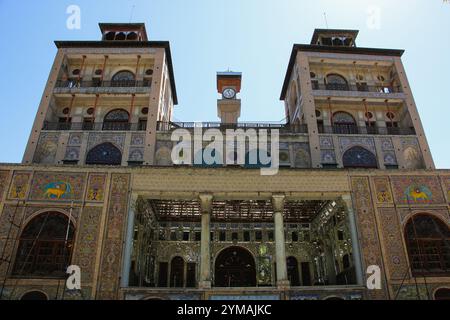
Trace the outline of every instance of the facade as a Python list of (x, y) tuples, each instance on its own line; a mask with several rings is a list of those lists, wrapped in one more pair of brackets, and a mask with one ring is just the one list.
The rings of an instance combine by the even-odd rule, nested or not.
[[(201, 127), (214, 129), (279, 130), (280, 171), (274, 176), (261, 175), (262, 162), (251, 163), (248, 157), (239, 165), (224, 161), (236, 158), (236, 151), (215, 155), (223, 162), (192, 164), (193, 153), (182, 154), (183, 161), (173, 163), (171, 154), (176, 142), (171, 140), (173, 131), (193, 132), (200, 124), (173, 122), (172, 116), (177, 97), (169, 43), (149, 41), (144, 24), (100, 24), (102, 41), (56, 41), (58, 51), (41, 101), (22, 164), (0, 166), (0, 299), (119, 299), (134, 300), (167, 299), (175, 300), (224, 299), (314, 300), (331, 299), (448, 299), (450, 287), (450, 170), (436, 170), (401, 59), (403, 51), (356, 47), (357, 30), (316, 30), (310, 45), (294, 45), (281, 95), (285, 105), (287, 124), (240, 123), (242, 74), (233, 72), (218, 72), (217, 77), (219, 122), (204, 122)], [(68, 265), (80, 266), (82, 290), (68, 290), (65, 285)], [(369, 289), (366, 284), (374, 265), (380, 269), (381, 289)], [(246, 153), (251, 154), (251, 144), (246, 144)]]

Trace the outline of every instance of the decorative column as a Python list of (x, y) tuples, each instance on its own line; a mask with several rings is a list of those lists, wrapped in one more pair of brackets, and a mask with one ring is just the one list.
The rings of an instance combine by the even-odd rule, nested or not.
[(200, 265), (200, 270), (199, 289), (211, 289), (211, 265), (210, 242), (210, 222), (211, 218), (212, 204), (213, 196), (209, 194), (202, 194), (199, 196), (201, 204), (201, 245), (200, 252), (201, 250)]
[(275, 246), (277, 281), (277, 288), (282, 289), (289, 288), (290, 286), (287, 273), (286, 252), (285, 247), (285, 237), (283, 215), (284, 211), (284, 207), (285, 195), (281, 194), (277, 195), (272, 195), (272, 203), (274, 212), (275, 238)]
[(125, 242), (125, 248), (124, 253), (122, 273), (121, 282), (121, 287), (124, 288), (129, 287), (129, 278), (131, 270), (130, 271), (131, 265), (131, 259), (133, 247), (134, 226), (136, 205), (138, 198), (138, 194), (132, 194), (130, 203), (129, 207), (129, 211), (127, 221), (127, 228)]
[(356, 220), (355, 214), (353, 208), (352, 199), (350, 195), (343, 195), (341, 198), (347, 213), (348, 221), (351, 235), (352, 247), (352, 254), (354, 262), (357, 284), (362, 285), (364, 284), (362, 267), (358, 233), (357, 231)]

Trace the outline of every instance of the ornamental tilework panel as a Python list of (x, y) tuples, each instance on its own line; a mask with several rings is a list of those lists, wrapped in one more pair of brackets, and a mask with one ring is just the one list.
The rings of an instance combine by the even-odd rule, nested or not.
[(383, 151), (391, 151), (395, 150), (394, 147), (393, 143), (391, 138), (383, 138), (379, 140)]
[(424, 163), (422, 155), (419, 146), (418, 140), (415, 138), (402, 138), (401, 143), (403, 150), (403, 156), (406, 169), (424, 169)]
[(77, 239), (76, 250), (74, 253), (73, 263), (81, 268), (82, 272), (81, 277), (81, 283), (92, 283), (94, 271), (96, 261), (97, 247), (99, 236), (99, 230), (102, 212), (102, 207), (85, 207), (82, 214), (81, 219), (77, 233)]
[(293, 147), (295, 156), (295, 167), (300, 168), (310, 168), (311, 166), (311, 160), (309, 146), (307, 143), (292, 143)]
[(2, 200), (2, 197), (4, 192), (7, 188), (7, 184), (8, 176), (9, 172), (7, 171), (0, 171), (0, 200)]
[(50, 200), (55, 201), (81, 200), (83, 196), (85, 180), (85, 174), (75, 173), (65, 173), (43, 172), (36, 172), (33, 178), (30, 199), (33, 200)]
[(373, 138), (361, 137), (339, 137), (341, 154), (343, 154), (349, 149), (353, 147), (358, 146), (366, 148), (374, 154), (376, 154), (376, 150), (375, 143)]
[(320, 146), (322, 150), (329, 149), (334, 149), (334, 147), (333, 138), (330, 136), (321, 136), (320, 139)]
[(399, 223), (396, 210), (392, 208), (379, 209), (379, 217), (384, 246), (386, 254), (386, 260), (389, 273), (390, 279), (395, 280), (403, 280), (409, 271), (405, 254), (402, 238), (402, 229)]
[(448, 209), (434, 209), (430, 210), (426, 209), (415, 209), (417, 210), (406, 208), (399, 208), (398, 210), (400, 217), (402, 225), (406, 224), (408, 219), (410, 219), (412, 215), (419, 214), (430, 214), (435, 216), (450, 224), (450, 217), (448, 211)]
[(65, 155), (65, 160), (71, 160), (69, 161), (79, 160), (80, 150), (82, 148), (78, 147), (67, 147)]
[(34, 156), (33, 162), (43, 164), (53, 164), (55, 160), (56, 152), (57, 152), (60, 133), (53, 133), (48, 132), (44, 133), (41, 133), (36, 150)]
[(102, 260), (100, 270), (100, 284), (99, 288), (98, 299), (105, 300), (116, 299), (118, 293), (120, 272), (121, 268), (122, 247), (123, 235), (128, 208), (128, 192), (130, 180), (130, 176), (126, 174), (112, 174), (111, 181), (110, 201), (108, 207), (108, 214), (106, 228), (106, 233), (104, 241), (104, 248), (102, 254)]
[(447, 197), (447, 202), (450, 203), (450, 177), (443, 177), (444, 184)]
[[(14, 244), (13, 241), (6, 241), (6, 239), (10, 230), (9, 238), (14, 239), (18, 238), (18, 228), (10, 228), (11, 222), (15, 224), (20, 226), (23, 218), (24, 210), (23, 206), (5, 205), (2, 213), (0, 216), (0, 250), (6, 249), (2, 252), (0, 252), (1, 256), (4, 254), (5, 259), (9, 259), (13, 258), (12, 256), (14, 248)], [(0, 277), (4, 277), (7, 271), (8, 265), (5, 263), (0, 263)]]
[(145, 138), (144, 134), (139, 134), (133, 133), (131, 139), (131, 145), (136, 146), (143, 146), (145, 142)]
[(439, 181), (437, 177), (411, 176), (392, 177), (392, 185), (396, 202), (400, 204), (442, 204), (446, 202), (443, 197)]
[(394, 151), (390, 152), (385, 152), (383, 153), (384, 163), (386, 165), (397, 165), (397, 159)]
[(71, 133), (68, 142), (69, 147), (70, 146), (80, 146), (82, 143), (83, 138), (83, 134), (81, 133)]
[(129, 161), (143, 161), (144, 155), (144, 148), (140, 148), (132, 147), (129, 152)]
[[(377, 225), (373, 207), (368, 177), (351, 177), (351, 184), (354, 195), (354, 199), (356, 218), (359, 231), (360, 244), (362, 251), (362, 257), (364, 269), (372, 265), (376, 265), (381, 267), (382, 273), (384, 272), (381, 249), (377, 231)], [(367, 293), (371, 299), (378, 300), (382, 300), (387, 298), (385, 289), (380, 290), (371, 290)], [(382, 288), (386, 288), (385, 283), (384, 276), (382, 276)]]
[(380, 204), (392, 204), (393, 202), (393, 198), (388, 177), (374, 177), (373, 180), (375, 186), (377, 203)]
[(321, 153), (321, 162), (324, 164), (335, 164), (337, 163), (336, 156), (334, 150), (322, 150)]
[(91, 150), (92, 148), (93, 147), (103, 143), (109, 142), (112, 143), (122, 151), (123, 151), (125, 140), (125, 134), (121, 133), (90, 133), (89, 136), (88, 141), (88, 145), (87, 150)]
[(8, 196), (9, 199), (19, 200), (23, 200), (26, 198), (28, 191), (30, 187), (30, 183), (31, 173), (29, 172), (15, 172), (12, 181)]
[(86, 200), (89, 201), (99, 202), (103, 202), (105, 194), (105, 190), (106, 174), (90, 174), (88, 184), (86, 196)]

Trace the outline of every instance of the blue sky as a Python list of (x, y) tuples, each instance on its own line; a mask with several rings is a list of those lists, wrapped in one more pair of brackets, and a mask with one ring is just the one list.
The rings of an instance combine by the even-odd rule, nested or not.
[[(171, 44), (179, 103), (173, 116), (179, 121), (217, 121), (216, 104), (215, 72), (229, 69), (243, 72), (242, 107), (241, 121), (281, 121), (284, 117), (284, 109), (279, 97), (293, 43), (309, 43), (314, 28), (326, 27), (323, 12), (327, 12), (328, 27), (360, 29), (357, 46), (405, 49), (404, 62), (437, 167), (450, 169), (450, 152), (448, 147), (450, 110), (448, 74), (450, 70), (450, 5), (441, 0), (321, 0), (317, 1), (301, 0), (100, 0), (46, 0), (34, 1), (0, 0), (0, 25), (2, 32), (0, 68), (4, 74), (0, 78), (0, 106), (4, 116), (0, 118), (0, 162), (20, 162), (56, 50), (53, 40), (100, 40), (98, 22), (131, 22), (145, 22), (151, 40), (168, 40)], [(81, 10), (81, 30), (69, 30), (66, 26), (68, 5), (78, 5)], [(378, 20), (376, 10), (380, 13)]]

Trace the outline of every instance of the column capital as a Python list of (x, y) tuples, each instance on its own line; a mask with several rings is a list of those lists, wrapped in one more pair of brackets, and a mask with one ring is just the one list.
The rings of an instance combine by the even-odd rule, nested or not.
[(274, 210), (274, 212), (283, 212), (284, 210), (284, 204), (286, 196), (283, 194), (273, 194), (272, 197), (272, 203)]
[(213, 194), (203, 193), (199, 195), (201, 210), (202, 214), (205, 213), (210, 213), (212, 208)]

